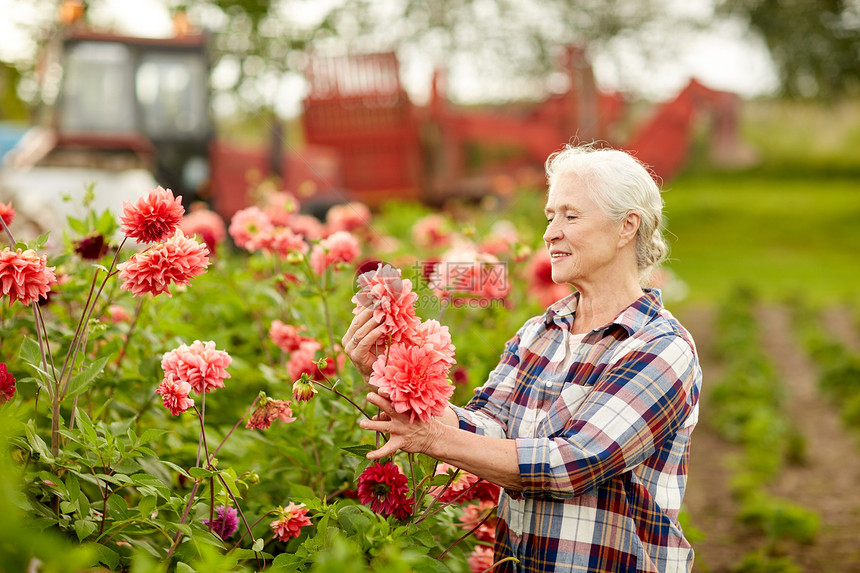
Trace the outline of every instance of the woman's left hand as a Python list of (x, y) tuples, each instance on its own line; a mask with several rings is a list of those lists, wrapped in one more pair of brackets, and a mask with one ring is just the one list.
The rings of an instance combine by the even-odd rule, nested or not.
[(426, 423), (418, 419), (411, 423), (409, 415), (401, 414), (396, 412), (390, 400), (376, 393), (371, 392), (367, 396), (368, 402), (380, 408), (380, 413), (371, 420), (365, 419), (361, 420), (360, 425), (362, 429), (384, 433), (389, 435), (389, 440), (380, 448), (367, 454), (367, 459), (375, 460), (392, 455), (400, 450), (410, 453), (429, 453), (429, 448), (438, 438), (442, 426), (436, 419)]

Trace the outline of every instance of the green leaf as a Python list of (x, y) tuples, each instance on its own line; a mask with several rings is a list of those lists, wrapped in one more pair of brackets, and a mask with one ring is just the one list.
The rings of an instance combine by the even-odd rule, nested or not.
[(250, 549), (242, 548), (238, 548), (229, 553), (238, 560), (243, 560), (260, 558), (265, 559), (272, 559), (272, 555), (268, 553), (264, 552), (256, 552)]
[(67, 393), (64, 397), (74, 397), (86, 390), (88, 386), (104, 369), (105, 365), (111, 357), (110, 355), (98, 359), (83, 371), (73, 376), (69, 382)]
[(116, 570), (120, 562), (120, 555), (115, 551), (99, 543), (94, 543), (95, 550), (98, 557), (98, 561), (104, 564), (112, 570)]
[(140, 437), (138, 443), (143, 444), (155, 440), (159, 438), (163, 435), (168, 431), (159, 429), (151, 428), (147, 428)]
[(70, 472), (66, 476), (65, 480), (66, 488), (68, 492), (69, 501), (73, 502), (77, 502), (78, 498), (80, 494), (80, 487), (78, 478), (74, 474)]
[(53, 460), (53, 456), (50, 452), (48, 446), (36, 432), (34, 426), (34, 422), (31, 418), (25, 427), (25, 431), (27, 435), (28, 442), (35, 452), (39, 454), (42, 459), (49, 460)]
[(139, 501), (137, 508), (141, 516), (145, 519), (149, 519), (156, 507), (157, 503), (157, 498), (154, 496), (145, 496)]
[(75, 531), (79, 540), (82, 541), (96, 531), (97, 525), (93, 522), (85, 519), (75, 520), (74, 527)]
[(38, 342), (28, 337), (23, 339), (19, 352), (20, 359), (29, 365), (41, 370), (42, 360), (41, 350)]
[(261, 552), (265, 544), (265, 540), (262, 537), (255, 540), (252, 546), (252, 551), (257, 552)]
[(347, 446), (340, 448), (349, 453), (359, 457), (366, 460), (366, 455), (370, 452), (376, 449), (373, 445), (356, 445), (354, 446)]
[(79, 234), (83, 235), (87, 235), (89, 230), (85, 222), (75, 218), (68, 216), (67, 221), (70, 228)]
[(98, 446), (98, 437), (91, 421), (89, 417), (86, 413), (83, 408), (78, 408), (75, 413), (75, 418), (78, 426), (88, 439), (92, 445)]
[(196, 573), (196, 570), (187, 564), (183, 562), (177, 562), (175, 569), (175, 573)]
[(117, 521), (127, 519), (129, 516), (129, 511), (128, 506), (124, 498), (119, 495), (115, 494), (108, 498), (107, 505), (111, 514), (115, 514), (115, 518)]
[(213, 471), (202, 468), (196, 467), (192, 467), (188, 471), (192, 478), (197, 479), (215, 477), (219, 475), (220, 471)]

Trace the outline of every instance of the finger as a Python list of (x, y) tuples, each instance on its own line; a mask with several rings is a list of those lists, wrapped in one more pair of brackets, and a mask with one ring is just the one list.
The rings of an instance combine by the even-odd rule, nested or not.
[(359, 423), (360, 427), (365, 430), (378, 432), (385, 433), (390, 433), (391, 427), (391, 421), (382, 421), (376, 420), (362, 419)]
[(392, 455), (398, 451), (400, 440), (390, 440), (380, 448), (370, 452), (365, 456), (369, 460), (377, 460)]
[(350, 340), (355, 336), (357, 331), (373, 316), (373, 309), (367, 308), (355, 315), (348, 328), (342, 340), (344, 348)]
[(367, 393), (368, 402), (376, 406), (393, 420), (397, 414), (393, 407), (392, 403), (387, 399), (374, 392)]

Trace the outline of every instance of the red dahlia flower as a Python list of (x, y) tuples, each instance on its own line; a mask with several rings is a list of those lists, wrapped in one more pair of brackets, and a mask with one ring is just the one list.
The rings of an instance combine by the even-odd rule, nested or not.
[(0, 202), (0, 216), (7, 226), (10, 225), (15, 217), (16, 213), (12, 206), (11, 202), (7, 204)]
[(93, 234), (77, 241), (74, 247), (75, 252), (82, 258), (88, 260), (97, 260), (106, 255), (109, 249), (109, 244), (105, 241), (105, 237), (100, 234)]
[(387, 354), (380, 354), (374, 363), (369, 383), (388, 393), (394, 408), (398, 413), (409, 413), (411, 422), (418, 418), (426, 423), (441, 415), (444, 411), (448, 400), (453, 393), (454, 387), (447, 382), (447, 375), (450, 364), (433, 349), (409, 345), (391, 345)]
[(275, 533), (274, 537), (285, 542), (294, 537), (299, 537), (302, 528), (311, 525), (310, 519), (307, 516), (308, 509), (302, 504), (297, 505), (292, 502), (286, 507), (279, 507), (276, 511), (277, 519), (273, 520), (270, 524)]
[(8, 371), (5, 363), (0, 363), (0, 405), (12, 400), (15, 394), (16, 388), (15, 384), (17, 380)]
[(181, 221), (185, 211), (181, 203), (181, 197), (174, 198), (173, 191), (159, 187), (140, 199), (136, 203), (128, 202), (123, 203), (123, 213), (120, 218), (123, 232), (126, 236), (144, 243), (149, 243), (163, 241), (172, 235)]
[(412, 514), (412, 500), (407, 498), (408, 492), (408, 480), (397, 465), (391, 462), (382, 463), (376, 462), (362, 472), (358, 480), (358, 497), (361, 503), (370, 506), (375, 513), (385, 516), (393, 515), (398, 519), (403, 520)]
[(184, 344), (175, 349), (164, 354), (161, 364), (166, 376), (173, 376), (178, 380), (188, 382), (197, 393), (209, 392), (215, 389), (224, 387), (224, 379), (232, 377), (225, 369), (232, 363), (232, 359), (226, 351), (216, 350), (214, 341), (203, 342), (196, 340), (189, 346)]
[(120, 289), (132, 292), (133, 296), (141, 296), (146, 293), (157, 295), (165, 292), (172, 297), (169, 288), (171, 283), (181, 286), (189, 284), (191, 279), (204, 273), (209, 264), (208, 249), (193, 238), (186, 238), (182, 231), (177, 229), (175, 234), (165, 242), (154, 246), (140, 253), (135, 254), (127, 261), (118, 265), (119, 277), (124, 281)]
[(8, 295), (10, 299), (9, 306), (15, 299), (28, 306), (32, 302), (38, 302), (39, 298), (45, 298), (50, 290), (50, 286), (58, 281), (51, 267), (46, 267), (46, 256), (40, 256), (34, 251), (29, 249), (22, 252), (20, 249), (13, 251), (7, 247), (0, 251), (0, 295)]

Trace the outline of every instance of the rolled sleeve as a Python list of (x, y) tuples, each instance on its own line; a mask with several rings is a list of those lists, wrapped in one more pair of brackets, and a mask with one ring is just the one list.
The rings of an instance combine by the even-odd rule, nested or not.
[(667, 335), (642, 343), (638, 348), (630, 349), (604, 371), (582, 404), (574, 411), (561, 412), (563, 431), (551, 437), (517, 438), (517, 451), (524, 497), (564, 499), (581, 495), (608, 479), (631, 469), (646, 460), (675, 434), (693, 410), (695, 395), (695, 381), (701, 376), (694, 350), (682, 337)]

